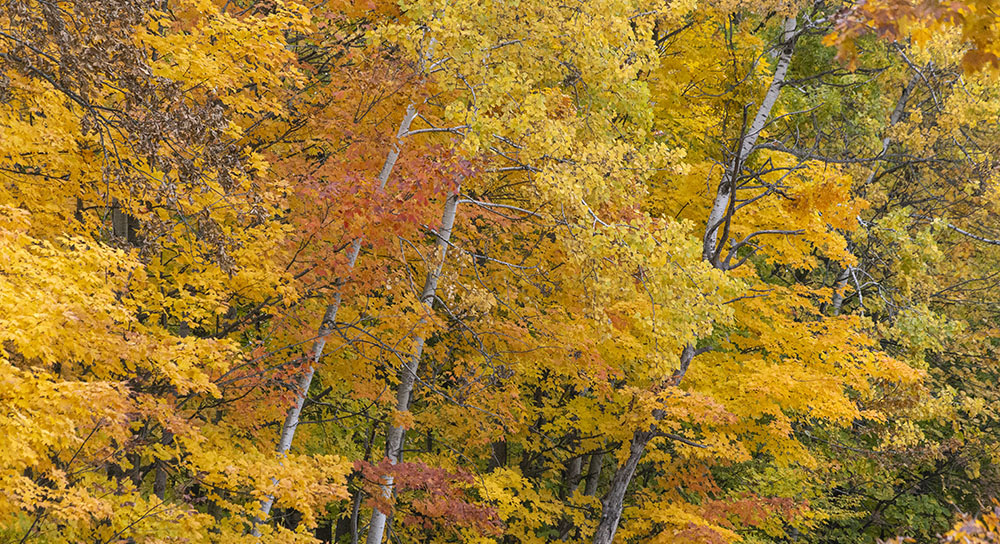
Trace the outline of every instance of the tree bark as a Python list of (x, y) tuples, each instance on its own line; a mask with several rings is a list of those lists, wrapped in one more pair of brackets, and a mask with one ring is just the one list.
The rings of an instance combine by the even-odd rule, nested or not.
[[(459, 188), (448, 197), (442, 217), (442, 224), (437, 233), (438, 240), (435, 261), (431, 263), (421, 295), (420, 300), (426, 307), (428, 312), (432, 311), (436, 290), (450, 241), (459, 198)], [(418, 335), (415, 339), (413, 353), (400, 370), (396, 407), (397, 412), (408, 412), (412, 390), (414, 386), (425, 341), (423, 336)], [(390, 421), (387, 433), (386, 455), (393, 466), (399, 462), (406, 429)], [(365, 544), (380, 544), (383, 538), (388, 514), (374, 508)], [(385, 476), (381, 490), (385, 498), (392, 498), (393, 476)]]
[(845, 290), (850, 271), (850, 267), (848, 267), (843, 269), (837, 277), (834, 287), (834, 292), (832, 300), (832, 316), (840, 316), (842, 306), (844, 299), (844, 290)]
[[(312, 347), (309, 364), (297, 383), (297, 395), (293, 405), (288, 410), (276, 450), (280, 454), (284, 454), (290, 449), (299, 421), (300, 416), (315, 370), (315, 365), (319, 362), (326, 344), (327, 337), (335, 327), (336, 318), (343, 295), (338, 291), (327, 306), (315, 341)], [(417, 113), (415, 107), (410, 103), (399, 125), (395, 141), (378, 176), (380, 187), (384, 189), (400, 154), (402, 139), (408, 131)], [(354, 239), (348, 254), (348, 268), (354, 268), (362, 243), (362, 238)], [(269, 495), (261, 503), (261, 512), (257, 520), (258, 523), (266, 519), (273, 505), (274, 497)], [(254, 526), (253, 534), (259, 537), (259, 532)]]
[[(573, 456), (566, 464), (565, 479), (562, 499), (567, 499), (577, 492), (581, 480), (583, 476), (582, 471), (586, 454)], [(558, 525), (559, 529), (559, 540), (562, 541), (569, 539), (570, 535), (579, 530), (575, 526), (570, 516), (564, 515), (561, 519)]]
[(761, 132), (766, 125), (786, 78), (797, 36), (796, 29), (796, 17), (790, 17), (785, 20), (778, 60), (772, 80), (751, 124), (745, 129), (732, 162), (726, 170), (720, 183), (707, 220), (703, 243), (703, 259), (718, 267), (718, 247), (726, 240), (718, 240), (717, 231), (726, 221), (739, 173), (754, 147)]
[[(154, 495), (162, 500), (165, 496), (168, 482), (167, 479), (166, 467), (168, 463), (164, 460), (157, 460), (155, 463), (155, 473), (153, 487)], [(172, 443), (174, 434), (168, 431), (165, 431), (160, 443), (164, 445), (168, 445)]]
[[(776, 68), (767, 92), (751, 123), (745, 127), (732, 162), (723, 175), (707, 219), (703, 243), (703, 258), (717, 268), (723, 267), (719, 260), (719, 247), (726, 241), (718, 237), (719, 228), (731, 218), (733, 198), (740, 170), (754, 148), (760, 134), (766, 125), (784, 83), (791, 60), (797, 35), (797, 21), (795, 17), (785, 19)], [(648, 431), (636, 431), (630, 445), (630, 455), (624, 464), (615, 471), (608, 490), (603, 500), (600, 520), (593, 540), (593, 544), (611, 544), (621, 519), (625, 494), (646, 447), (656, 434), (655, 428)], [(675, 385), (679, 383), (693, 358), (698, 352), (692, 344), (684, 348), (681, 357), (681, 367), (673, 377)]]
[(577, 455), (568, 461), (567, 465), (565, 485), (565, 496), (568, 497), (572, 495), (577, 489), (580, 481), (583, 461), (583, 455)]
[(491, 472), (497, 469), (497, 468), (506, 466), (508, 461), (508, 451), (506, 439), (501, 439), (491, 443), (491, 457), (488, 465), (487, 472)]
[(597, 450), (592, 453), (590, 458), (586, 483), (584, 493), (585, 496), (591, 496), (595, 495), (600, 479), (603, 467), (604, 450)]
[(616, 470), (610, 484), (609, 489), (602, 502), (602, 511), (598, 527), (593, 542), (595, 544), (608, 544), (612, 543), (623, 513), (624, 496), (646, 447), (653, 436), (653, 432), (644, 432), (636, 431), (630, 443), (630, 454), (626, 462)]

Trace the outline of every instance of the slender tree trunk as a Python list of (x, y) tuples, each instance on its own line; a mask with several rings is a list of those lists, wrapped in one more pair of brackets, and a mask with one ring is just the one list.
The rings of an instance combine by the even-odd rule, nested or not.
[[(167, 462), (164, 460), (157, 460), (155, 464), (155, 472), (153, 488), (154, 493), (160, 500), (164, 499), (167, 487), (167, 477), (166, 468)], [(173, 440), (173, 433), (164, 430), (164, 435), (160, 442), (162, 445), (169, 445)]]
[[(314, 374), (315, 368), (323, 353), (328, 335), (333, 331), (343, 295), (338, 291), (327, 306), (310, 355), (310, 363), (299, 379), (297, 386), (297, 395), (293, 404), (288, 410), (276, 450), (280, 454), (285, 454), (290, 448), (299, 422), (299, 418)], [(384, 189), (399, 156), (402, 139), (409, 130), (416, 113), (415, 107), (411, 104), (407, 109), (400, 123), (394, 143), (378, 176), (380, 187)], [(348, 268), (354, 268), (362, 243), (362, 238), (354, 239), (348, 254)], [(262, 522), (268, 515), (273, 505), (274, 497), (269, 495), (261, 504), (261, 512), (257, 521)], [(259, 532), (254, 526), (253, 534), (259, 537)]]
[[(582, 471), (585, 455), (577, 455), (566, 462), (565, 479), (562, 497), (564, 500), (569, 498), (578, 490), (582, 475)], [(558, 525), (559, 531), (559, 541), (566, 541), (576, 528), (570, 516), (564, 515), (560, 520)]]
[(506, 466), (508, 461), (508, 454), (507, 443), (505, 439), (502, 439), (491, 443), (491, 457), (486, 471), (491, 472), (497, 469), (497, 468)]
[(124, 212), (120, 203), (117, 198), (112, 199), (111, 215), (112, 233), (114, 237), (126, 239), (128, 238), (128, 215)]
[[(703, 242), (703, 258), (717, 268), (723, 267), (719, 261), (719, 246), (726, 242), (717, 235), (719, 228), (731, 218), (733, 198), (740, 169), (753, 150), (759, 136), (766, 125), (784, 83), (791, 60), (797, 35), (797, 21), (795, 17), (785, 19), (777, 63), (772, 80), (762, 102), (749, 126), (745, 127), (732, 162), (721, 180), (707, 220)], [(602, 501), (601, 517), (593, 540), (593, 544), (611, 544), (622, 516), (625, 495), (640, 460), (648, 443), (655, 435), (655, 428), (648, 431), (636, 431), (630, 445), (630, 455), (624, 464), (615, 471), (608, 490)], [(692, 344), (684, 348), (681, 357), (681, 367), (674, 377), (675, 383), (679, 383), (697, 352)]]
[[(437, 233), (437, 250), (434, 261), (430, 263), (430, 268), (419, 300), (427, 307), (428, 312), (432, 311), (436, 290), (450, 241), (459, 198), (459, 188), (447, 198), (440, 228)], [(411, 394), (414, 386), (425, 341), (424, 337), (419, 335), (415, 338), (413, 354), (400, 370), (396, 407), (397, 412), (408, 412), (410, 404)], [(387, 457), (393, 466), (399, 462), (406, 429), (390, 421), (387, 433), (386, 446)], [(380, 544), (383, 539), (386, 523), (387, 513), (374, 508), (365, 544)], [(390, 475), (385, 477), (381, 490), (387, 499), (392, 497), (393, 479)]]
[(834, 287), (834, 292), (832, 300), (832, 316), (840, 316), (842, 306), (844, 299), (844, 293), (850, 273), (850, 267), (845, 267), (837, 277)]
[(618, 527), (623, 511), (624, 498), (628, 487), (645, 450), (646, 446), (653, 436), (652, 432), (641, 432), (637, 431), (630, 443), (630, 454), (626, 462), (616, 470), (610, 484), (609, 489), (602, 502), (602, 511), (598, 527), (593, 542), (595, 544), (611, 544)]
[(726, 170), (720, 183), (707, 220), (705, 234), (703, 240), (703, 258), (718, 267), (717, 245), (726, 242), (717, 238), (718, 230), (726, 220), (740, 170), (753, 150), (759, 136), (766, 125), (784, 83), (791, 60), (796, 38), (796, 17), (791, 17), (785, 20), (778, 59), (772, 81), (753, 120), (742, 136), (732, 163)]
[[(920, 79), (920, 75), (917, 71), (907, 83), (902, 92), (896, 106), (890, 116), (888, 128), (890, 128), (897, 124), (901, 119), (913, 90), (916, 86)], [(886, 154), (891, 143), (891, 138), (887, 135), (883, 137), (881, 149), (878, 157), (882, 157)], [(873, 169), (866, 180), (865, 185), (871, 184), (874, 180), (878, 170), (877, 168), (878, 162), (876, 162), (876, 168)]]
[(583, 455), (577, 455), (570, 460), (567, 464), (566, 477), (566, 483), (565, 496), (568, 497), (572, 495), (577, 489), (581, 478), (583, 459)]
[[(361, 486), (357, 486), (351, 494), (351, 501), (352, 507), (348, 516), (342, 516), (337, 522), (336, 530), (333, 536), (333, 542), (340, 542), (344, 535), (350, 534), (352, 544), (357, 544), (358, 540), (358, 531), (357, 525), (361, 502), (364, 496), (364, 492)], [(369, 430), (365, 435), (363, 460), (369, 461), (371, 457), (372, 449), (378, 423), (373, 423)], [(348, 487), (354, 481), (360, 477), (359, 473), (355, 472), (348, 476)]]
[(351, 524), (351, 544), (359, 544), (359, 532), (358, 523), (360, 515), (360, 509), (362, 498), (362, 493), (359, 491), (353, 498), (350, 522)]
[(604, 450), (597, 450), (592, 453), (590, 459), (584, 493), (585, 496), (591, 496), (595, 495), (600, 479), (603, 467)]

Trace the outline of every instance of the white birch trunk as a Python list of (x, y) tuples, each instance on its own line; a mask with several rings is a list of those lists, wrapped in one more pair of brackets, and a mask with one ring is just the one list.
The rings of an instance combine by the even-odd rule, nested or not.
[(705, 234), (703, 240), (703, 259), (717, 266), (717, 244), (724, 241), (717, 241), (717, 231), (725, 221), (733, 194), (735, 182), (743, 165), (756, 144), (758, 137), (765, 126), (784, 83), (792, 56), (796, 34), (796, 17), (791, 17), (785, 20), (778, 59), (772, 81), (750, 125), (746, 128), (732, 163), (726, 170), (720, 183), (707, 220)]
[[(428, 312), (432, 311), (436, 290), (449, 245), (459, 198), (459, 188), (447, 199), (442, 217), (441, 226), (437, 233), (437, 248), (435, 258), (431, 263), (421, 295), (420, 300), (426, 307)], [(401, 412), (408, 412), (413, 388), (416, 378), (425, 341), (422, 335), (415, 337), (413, 353), (399, 373), (399, 383), (396, 396), (396, 411)], [(387, 433), (386, 444), (387, 457), (393, 466), (400, 461), (403, 442), (406, 429), (390, 422)], [(381, 544), (384, 534), (388, 514), (374, 508), (365, 544)], [(391, 499), (393, 480), (391, 475), (385, 477), (381, 490), (385, 499)]]
[[(891, 114), (887, 128), (890, 128), (897, 124), (901, 119), (909, 99), (920, 78), (919, 72), (913, 75), (903, 90), (895, 108)], [(877, 157), (881, 158), (886, 154), (891, 143), (891, 137), (887, 135), (882, 139), (880, 152)], [(878, 171), (878, 161), (866, 180), (865, 185), (869, 185), (873, 182)]]
[[(624, 497), (637, 466), (649, 441), (656, 435), (657, 429), (654, 424), (649, 431), (645, 432), (636, 431), (630, 444), (630, 455), (626, 462), (616, 470), (609, 485), (609, 489), (602, 501), (602, 511), (598, 527), (595, 533), (594, 544), (611, 544), (615, 534), (622, 515)], [(676, 384), (679, 384), (690, 363), (697, 354), (697, 350), (691, 345), (687, 345), (682, 352), (680, 361), (681, 367), (680, 376), (675, 372)], [(662, 411), (654, 411), (653, 415), (657, 421), (663, 417)]]
[[(765, 126), (785, 80), (792, 56), (796, 34), (797, 22), (795, 16), (785, 20), (777, 63), (772, 81), (751, 123), (745, 130), (732, 163), (721, 180), (707, 220), (703, 243), (703, 259), (708, 261), (714, 266), (719, 267), (717, 252), (717, 232), (727, 217), (734, 191), (735, 181), (743, 164), (753, 149), (761, 132)], [(608, 491), (602, 501), (601, 517), (593, 540), (593, 544), (612, 544), (616, 532), (622, 516), (625, 495), (634, 473), (648, 443), (654, 436), (654, 431), (642, 432), (637, 431), (630, 443), (630, 453), (625, 463), (614, 472)], [(682, 353), (682, 377), (695, 353), (694, 346), (688, 345)]]
[[(300, 416), (315, 370), (315, 366), (322, 356), (328, 334), (333, 330), (343, 294), (338, 291), (327, 306), (315, 341), (312, 347), (309, 365), (298, 381), (296, 400), (287, 412), (277, 447), (278, 454), (284, 454), (290, 449), (299, 421)], [(409, 129), (417, 113), (415, 107), (410, 103), (400, 123), (393, 146), (390, 150), (378, 177), (380, 188), (384, 189), (400, 154), (402, 139)], [(356, 262), (362, 243), (362, 238), (354, 239), (348, 254), (348, 268), (352, 269)], [(270, 495), (261, 501), (260, 514), (256, 522), (265, 520), (273, 506), (274, 496)], [(259, 532), (255, 526), (253, 532), (254, 536), (259, 536)]]

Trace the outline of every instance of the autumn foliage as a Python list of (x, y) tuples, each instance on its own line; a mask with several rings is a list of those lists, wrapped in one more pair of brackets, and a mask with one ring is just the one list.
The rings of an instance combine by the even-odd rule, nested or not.
[(1000, 331), (996, 310), (1000, 300), (1000, 88), (996, 81), (1000, 20), (992, 1), (588, 0), (582, 2), (207, 0), (10, 0), (0, 10), (0, 543), (328, 542), (641, 543), (996, 541), (1000, 484)]

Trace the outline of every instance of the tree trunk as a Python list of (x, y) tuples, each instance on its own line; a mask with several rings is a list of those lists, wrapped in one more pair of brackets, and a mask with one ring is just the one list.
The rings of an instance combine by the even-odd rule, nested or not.
[[(920, 73), (916, 72), (911, 78), (902, 92), (896, 106), (890, 116), (888, 128), (892, 127), (900, 121), (904, 112), (909, 99), (913, 91), (920, 79)], [(879, 157), (883, 157), (888, 150), (891, 140), (888, 135), (883, 138)], [(872, 183), (877, 173), (877, 168), (874, 168), (866, 180), (866, 185)]]
[(506, 466), (508, 461), (508, 451), (506, 439), (502, 439), (491, 443), (491, 457), (488, 465), (487, 472), (491, 472), (497, 469), (497, 468)]
[(584, 493), (585, 496), (591, 496), (595, 495), (600, 479), (603, 467), (604, 450), (593, 451), (590, 458), (586, 483)]
[(832, 300), (832, 316), (840, 316), (842, 306), (844, 299), (844, 290), (846, 289), (847, 281), (849, 277), (850, 267), (845, 267), (837, 277), (834, 287), (834, 292)]
[[(429, 313), (432, 309), (437, 286), (446, 255), (455, 218), (459, 197), (459, 188), (449, 197), (446, 202), (441, 226), (437, 233), (437, 254), (430, 266), (420, 299)], [(416, 336), (413, 353), (404, 366), (400, 369), (396, 408), (397, 412), (408, 412), (411, 395), (416, 378), (425, 340), (422, 336)], [(390, 421), (387, 433), (386, 445), (386, 453), (390, 463), (396, 465), (399, 461), (406, 429)], [(365, 544), (380, 544), (383, 538), (388, 514), (374, 508)], [(385, 477), (381, 490), (385, 498), (392, 498), (393, 479), (390, 475)]]
[(580, 481), (583, 461), (583, 455), (578, 455), (570, 459), (567, 465), (565, 485), (566, 483), (565, 493), (565, 497), (571, 496), (577, 489)]
[(128, 216), (123, 210), (120, 203), (117, 198), (112, 199), (111, 215), (112, 233), (113, 237), (117, 238), (128, 239)]
[[(740, 170), (754, 148), (760, 134), (766, 125), (784, 83), (791, 60), (797, 35), (796, 29), (797, 21), (795, 17), (785, 19), (777, 63), (772, 80), (762, 102), (749, 126), (745, 127), (732, 162), (721, 180), (707, 220), (703, 242), (703, 258), (717, 268), (722, 268), (719, 258), (719, 249), (724, 242), (732, 212), (733, 198)], [(648, 442), (655, 436), (655, 428), (648, 431), (636, 431), (630, 445), (630, 454), (626, 462), (615, 471), (609, 489), (602, 501), (602, 512), (593, 542), (597, 544), (611, 544), (622, 516), (625, 494)], [(697, 352), (692, 344), (684, 348), (681, 358), (681, 368), (674, 377), (675, 383), (679, 383), (687, 369), (690, 362)], [(726, 224), (722, 240), (717, 234), (722, 224)]]
[[(163, 500), (165, 497), (168, 481), (166, 471), (167, 461), (160, 459), (155, 462), (155, 473), (153, 487), (154, 495)], [(170, 445), (173, 441), (173, 432), (165, 431), (160, 443), (164, 445)]]
[[(323, 319), (319, 328), (317, 338), (313, 345), (310, 357), (310, 363), (300, 378), (297, 385), (297, 395), (293, 405), (288, 410), (276, 450), (280, 454), (284, 454), (289, 450), (299, 422), (299, 418), (315, 371), (315, 366), (321, 358), (327, 337), (334, 328), (342, 297), (339, 290), (325, 310)], [(400, 123), (395, 141), (378, 176), (380, 187), (384, 189), (399, 156), (402, 139), (409, 129), (416, 114), (415, 107), (410, 103)], [(363, 239), (359, 238), (354, 240), (348, 254), (348, 267), (353, 268), (359, 254)], [(268, 515), (273, 505), (274, 497), (269, 495), (261, 504), (261, 512), (257, 522), (262, 522)], [(252, 534), (259, 536), (256, 526)]]
[(353, 497), (350, 522), (351, 536), (351, 544), (359, 544), (359, 532), (358, 523), (360, 516), (360, 510), (362, 499), (362, 492), (359, 490), (357, 494)]
[(703, 243), (703, 259), (718, 267), (718, 246), (726, 242), (717, 238), (718, 230), (727, 220), (730, 210), (732, 198), (740, 171), (754, 147), (761, 132), (765, 126), (785, 80), (792, 56), (796, 36), (796, 17), (791, 17), (785, 20), (778, 59), (772, 81), (752, 122), (744, 131), (731, 164), (726, 170), (720, 183), (707, 220)]
[(630, 445), (630, 455), (624, 464), (617, 469), (610, 483), (609, 489), (602, 502), (602, 510), (600, 519), (593, 542), (595, 544), (611, 544), (618, 527), (623, 512), (624, 496), (648, 442), (653, 437), (653, 433), (636, 431)]
[[(582, 469), (585, 455), (577, 455), (566, 462), (565, 479), (562, 497), (565, 500), (572, 496), (578, 489), (582, 474)], [(559, 529), (559, 541), (566, 541), (576, 528), (570, 516), (564, 515), (560, 520), (558, 525)]]

